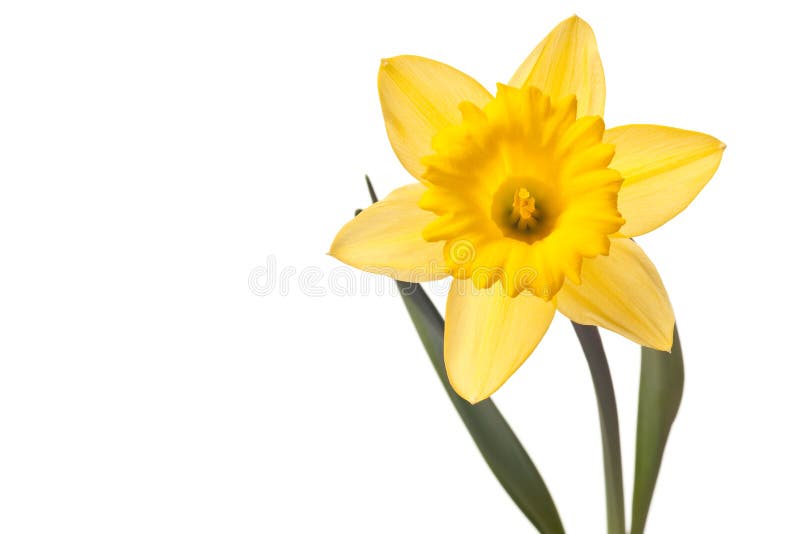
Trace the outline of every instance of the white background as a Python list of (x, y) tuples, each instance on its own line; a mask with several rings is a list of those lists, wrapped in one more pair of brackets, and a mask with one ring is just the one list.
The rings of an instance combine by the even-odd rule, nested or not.
[[(425, 2), (4, 2), (0, 15), (0, 533), (214, 532), (479, 533), (533, 532), (483, 463), (441, 388), (398, 297), (375, 295), (392, 284), (345, 269), (325, 254), (337, 229), (368, 201), (361, 175), (371, 173), (380, 195), (410, 181), (386, 141), (375, 84), (380, 58), (408, 52), (435, 58), (464, 70), (489, 87), (504, 80), (556, 23), (576, 12), (593, 24), (607, 77), (606, 124), (653, 122), (708, 132), (729, 144), (718, 174), (685, 213), (640, 241), (661, 271), (681, 326), (687, 376), (684, 400), (669, 443), (649, 522), (649, 533), (798, 532), (800, 369), (797, 331), (798, 79), (796, 19), (779, 3), (635, 2)], [(588, 369), (567, 320), (559, 316), (538, 350), (494, 398), (517, 431), (550, 487), (569, 533), (599, 533), (606, 528), (599, 429)], [(638, 369), (638, 348), (612, 334), (605, 335), (620, 406), (627, 493), (631, 489)], [(311, 290), (295, 276), (267, 296), (254, 294), (247, 279), (272, 263), (275, 271), (320, 272)], [(347, 274), (370, 289), (338, 297), (330, 285), (347, 283)]]

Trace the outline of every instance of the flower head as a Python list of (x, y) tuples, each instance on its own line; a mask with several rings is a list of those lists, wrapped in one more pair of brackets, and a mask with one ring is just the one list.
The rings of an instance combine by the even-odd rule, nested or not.
[(602, 325), (640, 344), (663, 350), (671, 349), (674, 318), (667, 294), (654, 266), (631, 238), (655, 229), (684, 209), (716, 171), (725, 145), (709, 135), (655, 125), (629, 125), (606, 130), (602, 116), (605, 97), (604, 76), (592, 29), (582, 20), (575, 16), (559, 24), (529, 55), (507, 85), (498, 84), (495, 96), (459, 70), (422, 57), (400, 56), (381, 62), (378, 84), (388, 137), (401, 163), (419, 182), (396, 190), (344, 226), (331, 246), (331, 254), (350, 265), (415, 283), (450, 276), (454, 279), (447, 302), (445, 329), (445, 361), (453, 389), (472, 403), (483, 399), (499, 388), (537, 346), (557, 309), (577, 323)]
[[(467, 101), (459, 106), (464, 118), (459, 124), (445, 127), (433, 138), (433, 154), (422, 159), (427, 168), (422, 176), (428, 187), (418, 203), (420, 207), (436, 214), (437, 218), (423, 229), (423, 238), (428, 241), (444, 241), (444, 258), (452, 275), (461, 279), (469, 278), (477, 288), (484, 289), (499, 281), (510, 297), (526, 290), (548, 301), (562, 288), (565, 276), (579, 285), (582, 259), (608, 253), (611, 236), (625, 223), (617, 209), (617, 197), (622, 181), (619, 172), (608, 167), (614, 153), (614, 146), (603, 142), (604, 123), (599, 116), (576, 117), (577, 103), (573, 94), (555, 102), (535, 87), (516, 88), (498, 84), (497, 94), (482, 109)], [(453, 247), (466, 242), (475, 248), (474, 258), (465, 262), (450, 252)]]

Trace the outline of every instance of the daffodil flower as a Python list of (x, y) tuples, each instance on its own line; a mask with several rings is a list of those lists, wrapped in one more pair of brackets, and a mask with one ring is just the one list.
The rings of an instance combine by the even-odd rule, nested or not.
[(418, 182), (397, 189), (346, 224), (337, 235), (329, 252), (341, 261), (365, 271), (386, 274), (401, 281), (422, 282), (453, 276), (446, 306), (444, 350), (448, 376), (455, 391), (472, 403), (483, 400), (497, 390), (536, 348), (557, 310), (576, 323), (602, 326), (645, 346), (668, 351), (672, 345), (674, 317), (668, 295), (652, 262), (631, 238), (655, 229), (682, 211), (708, 182), (720, 163), (725, 144), (705, 134), (662, 126), (637, 124), (606, 129), (604, 122), (605, 79), (593, 31), (585, 21), (575, 16), (561, 23), (531, 52), (507, 84), (499, 84), (494, 96), (472, 78), (448, 65), (417, 56), (400, 56), (381, 61), (378, 86), (387, 133), (399, 161)]

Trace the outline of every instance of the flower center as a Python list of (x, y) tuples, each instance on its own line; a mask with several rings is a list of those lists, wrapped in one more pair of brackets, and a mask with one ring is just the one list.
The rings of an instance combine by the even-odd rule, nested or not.
[(526, 231), (534, 227), (537, 222), (534, 216), (536, 212), (535, 200), (527, 189), (522, 187), (515, 192), (511, 213), (511, 220), (516, 226), (518, 230)]
[[(614, 154), (614, 146), (603, 143), (604, 125), (601, 117), (576, 117), (577, 104), (574, 97), (555, 102), (534, 87), (519, 89), (498, 84), (497, 96), (482, 108), (466, 102), (460, 106), (463, 118), (461, 124), (445, 127), (433, 138), (433, 154), (423, 159), (426, 169), (422, 180), (428, 188), (420, 200), (420, 207), (439, 216), (423, 230), (423, 237), (430, 242), (444, 240), (445, 260), (455, 278), (470, 278), (475, 286), (485, 289), (499, 280), (511, 296), (527, 290), (547, 300), (557, 293), (566, 277), (579, 284), (582, 259), (609, 253), (609, 235), (618, 231), (624, 222), (617, 209), (617, 197), (621, 181), (618, 171), (607, 168)], [(460, 253), (469, 248), (470, 254)]]
[[(491, 217), (493, 221), (504, 236), (530, 244), (545, 237), (552, 228), (556, 214), (553, 210), (548, 208), (547, 195), (539, 202), (532, 192), (536, 190), (537, 180), (529, 177), (511, 177), (501, 184), (495, 192), (493, 196), (491, 211)], [(551, 209), (555, 203), (550, 202)]]

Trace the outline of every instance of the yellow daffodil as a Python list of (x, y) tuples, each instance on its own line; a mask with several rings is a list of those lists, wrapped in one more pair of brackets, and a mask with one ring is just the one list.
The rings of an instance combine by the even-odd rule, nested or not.
[(471, 402), (481, 401), (496, 391), (532, 352), (548, 328), (556, 309), (576, 323), (600, 325), (643, 345), (662, 350), (671, 349), (674, 319), (669, 299), (654, 265), (631, 238), (649, 232), (684, 210), (717, 170), (725, 145), (705, 134), (662, 126), (637, 124), (606, 129), (604, 122), (605, 79), (593, 31), (586, 22), (574, 16), (558, 25), (528, 56), (507, 84), (499, 84), (494, 96), (471, 77), (445, 64), (413, 55), (382, 60), (377, 84), (388, 136), (398, 159), (418, 183), (401, 187), (345, 225), (332, 243), (331, 254), (349, 265), (404, 281), (421, 282), (452, 276), (454, 280), (447, 298), (444, 347), (447, 372), (454, 390)]

